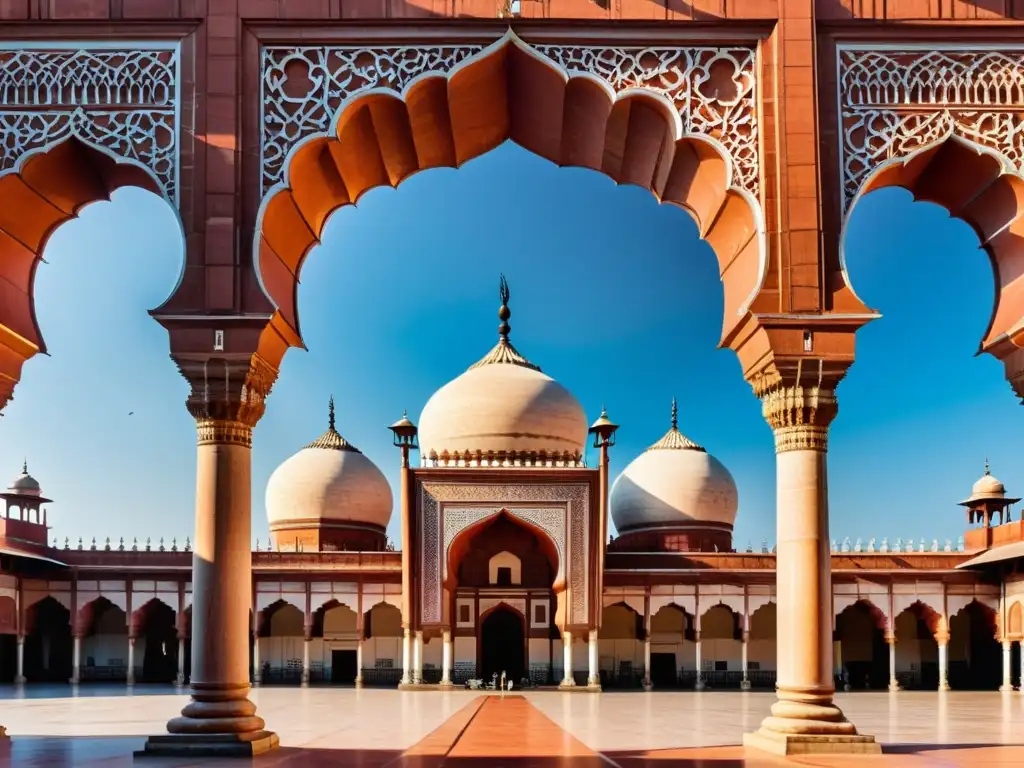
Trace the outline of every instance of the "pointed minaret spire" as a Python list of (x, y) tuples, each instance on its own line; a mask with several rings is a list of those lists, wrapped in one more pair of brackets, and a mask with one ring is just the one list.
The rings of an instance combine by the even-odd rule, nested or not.
[(678, 407), (677, 400), (674, 396), (672, 399), (671, 418), (671, 426), (669, 431), (659, 440), (646, 450), (679, 450), (684, 449), (705, 452), (705, 449), (678, 431)]
[(23, 461), (23, 468), (22, 472), (27, 475), (28, 474), (27, 463), (27, 456)]
[(510, 295), (509, 287), (504, 275), (500, 274), (499, 293), (502, 303), (498, 315), (500, 320), (499, 329), (499, 339), (497, 345), (482, 359), (470, 367), (470, 370), (489, 364), (511, 364), (525, 367), (540, 371), (539, 367), (526, 360), (515, 348), (509, 340), (509, 336), (511, 328), (508, 322), (511, 312), (508, 306)]
[(985, 462), (985, 475), (990, 475), (990, 469), (989, 460), (987, 456), (986, 455)]
[(358, 453), (362, 453), (357, 448), (349, 443), (337, 432), (336, 427), (335, 405), (333, 395), (329, 397), (329, 426), (327, 431), (316, 440), (304, 448), (316, 448), (345, 451), (352, 451)]
[(336, 431), (335, 422), (335, 408), (333, 395), (331, 395), (329, 399), (329, 431)]

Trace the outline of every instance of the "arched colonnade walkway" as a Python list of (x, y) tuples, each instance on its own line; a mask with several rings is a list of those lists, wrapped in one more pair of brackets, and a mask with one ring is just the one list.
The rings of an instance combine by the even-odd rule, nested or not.
[[(911, 73), (931, 71), (912, 50), (883, 67), (870, 64), (884, 54), (843, 51), (833, 38), (821, 39), (824, 76), (810, 59), (797, 66), (783, 53), (814, 48), (817, 30), (782, 14), (743, 44), (696, 61), (679, 106), (661, 82), (610, 80), (565, 65), (581, 44), (548, 38), (533, 46), (510, 34), (494, 43), (492, 30), (459, 31), (458, 61), (415, 73), (417, 87), (401, 91), (383, 78), (338, 104), (328, 131), (295, 137), (270, 164), (241, 139), (265, 139), (256, 121), (274, 99), (255, 86), (264, 104), (212, 111), (169, 109), (160, 127), (176, 137), (162, 146), (152, 135), (128, 141), (130, 157), (76, 138), (33, 146), (0, 176), (0, 262), (7, 285), (0, 311), (0, 408), (7, 404), (26, 360), (46, 349), (35, 318), (32, 280), (49, 234), (85, 206), (124, 185), (139, 185), (164, 196), (180, 212), (186, 253), (180, 284), (153, 316), (169, 331), (171, 354), (191, 388), (186, 407), (197, 423), (198, 461), (194, 662), (204, 687), (193, 686), (194, 703), (171, 726), (176, 733), (204, 734), (232, 720), (231, 732), (263, 732), (259, 718), (238, 715), (247, 688), (241, 660), (252, 629), (243, 601), (252, 570), (249, 548), (252, 434), (288, 348), (302, 346), (296, 290), (303, 261), (322, 233), (328, 215), (376, 186), (394, 186), (421, 169), (458, 166), (509, 140), (559, 164), (593, 168), (621, 183), (636, 184), (692, 213), (718, 260), (725, 298), (721, 345), (733, 349), (774, 433), (777, 461), (778, 542), (777, 642), (791, 651), (780, 659), (778, 717), (786, 720), (787, 702), (814, 699), (830, 732), (843, 739), (854, 732), (832, 700), (827, 641), (829, 575), (826, 453), (829, 427), (838, 412), (836, 389), (853, 360), (855, 332), (877, 315), (856, 296), (842, 261), (843, 224), (859, 196), (884, 186), (902, 186), (971, 224), (992, 261), (997, 287), (992, 318), (980, 347), (1005, 362), (1007, 379), (1024, 395), (1024, 290), (1017, 258), (1024, 183), (1010, 158), (1019, 152), (964, 122), (1002, 107), (1009, 91), (985, 67), (985, 52), (964, 53), (949, 76), (970, 72), (971, 87), (944, 89), (940, 99)], [(895, 138), (903, 122), (819, 159), (819, 125), (843, 142), (838, 125), (857, 119), (857, 109), (882, 97), (897, 115), (945, 112), (946, 133)], [(178, 82), (178, 40), (148, 51), (143, 75), (165, 81), (117, 83), (127, 104), (159, 94), (195, 105), (196, 81)], [(103, 103), (99, 86), (56, 87), (44, 106), (70, 114), (80, 106), (60, 101), (68, 92)], [(80, 70), (45, 58), (60, 54), (39, 46), (36, 65), (59, 72)], [(761, 158), (759, 128), (782, 148)], [(761, 102), (760, 72), (771, 74), (773, 100)], [(188, 135), (184, 163), (168, 160), (166, 146), (179, 147)], [(103, 56), (89, 61), (109, 93)], [(207, 154), (217, 165), (216, 184), (206, 185)], [(259, 82), (299, 82), (260, 71)], [(651, 31), (646, 47), (677, 33)], [(282, 93), (280, 99), (299, 104), (307, 94)], [(139, 51), (116, 52), (117, 68)], [(744, 131), (723, 133), (720, 125), (744, 124)], [(806, 724), (791, 717), (787, 726), (799, 732)], [(849, 79), (837, 89), (829, 71)], [(840, 166), (842, 152), (863, 153)], [(214, 60), (199, 71), (223, 71)], [(965, 102), (950, 111), (948, 95)]]

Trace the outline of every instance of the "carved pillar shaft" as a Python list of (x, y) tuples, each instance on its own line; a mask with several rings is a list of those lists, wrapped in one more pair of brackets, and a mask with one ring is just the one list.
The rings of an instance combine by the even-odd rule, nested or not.
[(356, 687), (361, 687), (363, 683), (363, 678), (362, 674), (363, 666), (363, 661), (364, 637), (361, 630), (357, 638), (356, 657), (356, 677), (354, 682)]
[(695, 659), (696, 673), (695, 690), (703, 690), (705, 686), (703, 678), (702, 657), (702, 646), (700, 633), (698, 630), (695, 635)]
[(411, 672), (412, 664), (412, 645), (411, 630), (407, 628), (403, 631), (402, 650), (402, 665), (403, 673), (400, 684), (407, 685), (412, 682), (412, 676)]
[(939, 676), (938, 687), (938, 691), (946, 691), (951, 690), (948, 681), (948, 638), (937, 639)]
[(891, 634), (885, 637), (889, 650), (889, 691), (896, 692), (900, 690), (900, 687), (897, 676), (896, 661), (896, 636)]
[(563, 679), (560, 685), (564, 687), (570, 687), (575, 685), (573, 669), (573, 663), (572, 634), (568, 629), (562, 632), (563, 638), (563, 668), (564, 666)]
[(24, 653), (25, 635), (19, 634), (17, 638), (16, 659), (16, 673), (15, 682), (20, 685), (25, 683), (26, 679), (24, 675)]
[(833, 701), (834, 686), (832, 662), (832, 601), (828, 520), (827, 431), (839, 408), (833, 391), (822, 386), (823, 363), (812, 378), (816, 386), (801, 386), (802, 364), (796, 368), (796, 385), (788, 385), (779, 378), (754, 388), (762, 400), (764, 416), (774, 431), (777, 457), (777, 700), (758, 732), (745, 736), (744, 744), (788, 755), (793, 749), (835, 751), (835, 744), (844, 744), (840, 751), (878, 752), (878, 746), (871, 737), (860, 736)]
[(132, 686), (135, 681), (135, 636), (129, 636), (128, 639), (127, 665), (126, 676), (127, 685)]
[(751, 687), (748, 678), (748, 657), (749, 635), (749, 631), (744, 631), (742, 634), (741, 657), (741, 669), (742, 673), (741, 686), (741, 690), (750, 690)]
[(453, 652), (451, 630), (445, 629), (442, 636), (443, 641), (442, 656), (442, 676), (441, 685), (451, 685), (451, 672)]
[(423, 635), (421, 630), (414, 633), (413, 652), (413, 658), (412, 677), (413, 683), (418, 684), (422, 683), (422, 669), (423, 647)]
[(72, 676), (69, 682), (73, 685), (77, 685), (80, 681), (81, 638), (79, 634), (73, 635), (72, 664)]
[(650, 690), (653, 686), (651, 678), (651, 641), (649, 635), (644, 639), (644, 677), (643, 684), (646, 689)]
[(1012, 642), (1004, 639), (1002, 642), (1002, 683), (1000, 687), (1000, 691), (1013, 691), (1011, 674), (1012, 668), (1011, 656)]
[(588, 646), (588, 686), (592, 688), (596, 687), (600, 687), (599, 660), (599, 635), (598, 630), (593, 629), (589, 631)]
[[(251, 448), (252, 426), (242, 421), (197, 418), (198, 440), (196, 514), (193, 572), (191, 702), (181, 711), (183, 715), (168, 722), (168, 731), (176, 736), (151, 738), (147, 744), (147, 752), (169, 751), (199, 742), (210, 752), (253, 754), (276, 746), (277, 736), (264, 730), (264, 721), (255, 715), (256, 707), (246, 698), (250, 687), (249, 661), (251, 574)], [(254, 660), (258, 668), (258, 650)]]

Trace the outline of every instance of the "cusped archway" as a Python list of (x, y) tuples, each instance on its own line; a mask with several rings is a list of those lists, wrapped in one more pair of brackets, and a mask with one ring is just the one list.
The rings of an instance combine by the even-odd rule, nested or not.
[[(658, 200), (678, 205), (693, 214), (701, 235), (715, 251), (725, 289), (724, 338), (744, 320), (766, 274), (764, 228), (759, 204), (751, 192), (735, 183), (734, 161), (712, 130), (703, 135), (685, 134), (678, 112), (668, 98), (650, 89), (616, 89), (593, 75), (569, 71), (510, 32), (498, 42), (444, 72), (429, 73), (412, 81), (402, 92), (372, 87), (343, 103), (328, 134), (310, 138), (293, 149), (286, 163), (285, 183), (271, 191), (260, 208), (253, 249), (263, 289), (277, 307), (270, 328), (263, 338), (267, 359), (280, 357), (282, 346), (303, 346), (296, 296), (304, 258), (320, 240), (328, 217), (340, 207), (356, 204), (365, 191), (382, 186), (396, 187), (416, 172), (433, 168), (458, 167), (509, 140), (560, 166), (578, 166), (604, 173), (619, 183), (637, 185), (651, 191)], [(754, 87), (735, 72), (725, 78), (733, 91)]]
[(845, 213), (840, 248), (840, 260), (847, 285), (853, 287), (846, 268), (845, 243), (847, 226), (857, 202), (867, 194), (888, 187), (906, 188), (916, 200), (931, 202), (945, 208), (952, 217), (960, 219), (971, 227), (989, 258), (994, 277), (994, 300), (989, 324), (979, 344), (979, 352), (987, 352), (1008, 364), (1008, 374), (1024, 371), (1024, 357), (1014, 363), (1008, 360), (1024, 343), (1024, 180), (1009, 160), (995, 151), (954, 134), (882, 164), (867, 177)]

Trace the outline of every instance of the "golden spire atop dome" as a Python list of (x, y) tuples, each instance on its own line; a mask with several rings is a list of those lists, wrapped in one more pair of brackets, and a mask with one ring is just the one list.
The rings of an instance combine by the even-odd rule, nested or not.
[(499, 326), (499, 342), (482, 359), (470, 366), (469, 370), (492, 364), (507, 364), (516, 365), (540, 371), (540, 367), (530, 362), (518, 352), (509, 340), (510, 326), (508, 322), (511, 314), (508, 304), (510, 294), (505, 275), (500, 275), (499, 294), (502, 302), (498, 315), (501, 322)]
[(336, 431), (335, 420), (335, 409), (333, 395), (329, 398), (329, 426), (327, 431), (314, 441), (306, 446), (306, 448), (318, 448), (330, 450), (361, 452), (347, 441)]
[(647, 451), (658, 450), (693, 450), (705, 452), (705, 449), (688, 438), (678, 431), (678, 411), (677, 400), (673, 396), (672, 401), (670, 430), (660, 439), (648, 448)]

